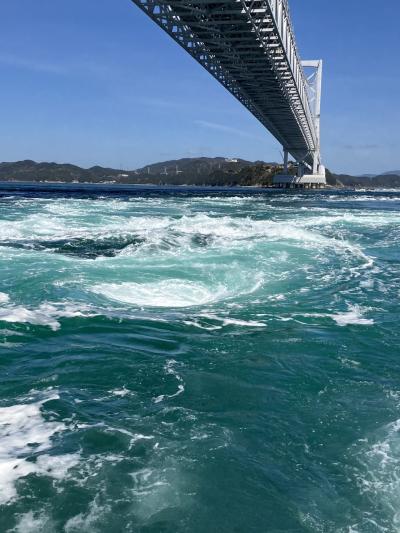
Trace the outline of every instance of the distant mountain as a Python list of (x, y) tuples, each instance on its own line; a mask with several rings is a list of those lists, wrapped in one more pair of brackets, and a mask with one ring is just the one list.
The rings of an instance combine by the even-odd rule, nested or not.
[(96, 166), (86, 169), (71, 164), (39, 163), (29, 160), (12, 163), (0, 163), (0, 181), (16, 181), (102, 183), (113, 182), (118, 183), (190, 185), (230, 186), (239, 185), (254, 185), (267, 186), (271, 184), (273, 176), (283, 169), (276, 163), (252, 162), (239, 159), (218, 157), (214, 158), (187, 158), (156, 163), (134, 170), (122, 170)]
[(364, 178), (374, 178), (380, 176), (400, 176), (400, 170), (396, 170), (392, 171), (389, 171), (377, 174), (364, 174), (357, 177)]
[(400, 170), (393, 170), (395, 171), (390, 171), (380, 174), (380, 175), (384, 176), (388, 175), (392, 175), (393, 177), (393, 175), (400, 176)]
[[(271, 186), (274, 174), (282, 172), (282, 166), (275, 162), (266, 162), (260, 161), (252, 162), (237, 158), (226, 158), (220, 157), (212, 158), (203, 157), (199, 158), (186, 158), (155, 163), (135, 170), (125, 170), (94, 166), (87, 169), (74, 165), (42, 162), (38, 163), (31, 160), (0, 163), (0, 181), (61, 182), (94, 183), (147, 184), (154, 184), (224, 186)], [(337, 175), (327, 170), (327, 184), (334, 187), (383, 188), (400, 188), (400, 171), (395, 171), (376, 176), (370, 175), (361, 176)], [(289, 170), (291, 174), (295, 172), (294, 164), (289, 164)]]
[(366, 188), (400, 188), (400, 175), (383, 174), (369, 178), (370, 177), (358, 177), (347, 175), (334, 175), (335, 181), (337, 186), (347, 187)]
[(78, 166), (70, 164), (46, 163), (37, 163), (31, 160), (26, 160), (22, 161), (9, 163), (7, 162), (0, 163), (0, 181), (32, 181), (69, 182), (77, 181), (80, 182), (94, 182), (105, 181), (110, 178), (114, 178), (122, 171), (98, 167), (93, 167), (89, 169), (84, 169)]

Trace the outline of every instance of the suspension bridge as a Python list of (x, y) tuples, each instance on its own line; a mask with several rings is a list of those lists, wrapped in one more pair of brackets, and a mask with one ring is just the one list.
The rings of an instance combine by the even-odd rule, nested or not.
[[(322, 60), (302, 61), (299, 55), (287, 0), (131, 0), (165, 31), (228, 90), (238, 100), (249, 110), (282, 145), (284, 158), (284, 173), (275, 178), (275, 185), (280, 186), (295, 187), (322, 186), (326, 183), (324, 167), (321, 162), (320, 135), (320, 120), (322, 73)], [(288, 170), (289, 154), (297, 163), (297, 176), (290, 176)]]

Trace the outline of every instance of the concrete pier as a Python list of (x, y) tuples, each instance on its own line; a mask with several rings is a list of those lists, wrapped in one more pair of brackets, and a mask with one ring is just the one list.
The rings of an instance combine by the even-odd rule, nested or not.
[(318, 189), (326, 187), (326, 179), (325, 174), (312, 174), (308, 175), (306, 174), (301, 177), (290, 175), (278, 175), (274, 176), (273, 181), (273, 186), (277, 188), (296, 189)]

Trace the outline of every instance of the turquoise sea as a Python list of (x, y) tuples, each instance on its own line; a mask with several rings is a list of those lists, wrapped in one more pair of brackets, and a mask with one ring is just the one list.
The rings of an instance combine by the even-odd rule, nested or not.
[(2, 185), (0, 192), (0, 532), (273, 533), (367, 533), (400, 531), (400, 192), (224, 190)]

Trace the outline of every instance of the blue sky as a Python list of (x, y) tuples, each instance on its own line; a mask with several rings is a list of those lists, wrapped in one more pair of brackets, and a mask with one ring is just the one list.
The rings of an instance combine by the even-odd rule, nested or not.
[[(280, 148), (270, 134), (228, 93), (217, 82), (128, 0), (13, 0), (0, 2), (0, 96), (1, 100), (0, 161), (10, 161), (29, 158), (40, 161), (72, 162), (84, 166), (96, 164), (127, 168), (135, 168), (156, 161), (181, 157), (208, 156), (237, 156), (252, 160), (280, 160)], [(399, 35), (400, 3), (396, 0), (388, 0), (378, 3), (374, 0), (290, 0), (300, 53), (303, 59), (323, 58), (325, 62), (322, 128), (323, 157), (326, 165), (334, 171), (354, 173), (378, 172), (400, 168), (400, 109), (398, 98), (400, 83)]]

